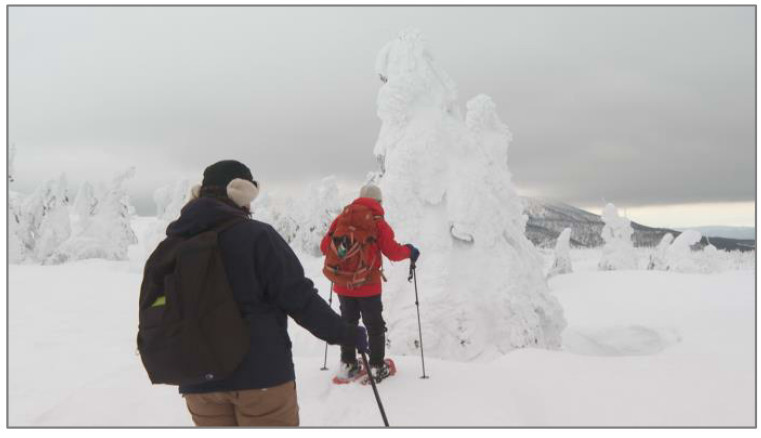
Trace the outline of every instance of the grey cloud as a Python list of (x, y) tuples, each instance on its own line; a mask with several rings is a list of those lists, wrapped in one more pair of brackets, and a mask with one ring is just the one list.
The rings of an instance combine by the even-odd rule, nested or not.
[(193, 177), (214, 160), (235, 157), (249, 164), (262, 181), (278, 182), (309, 181), (331, 174), (358, 181), (377, 165), (371, 151), (379, 128), (374, 101), (380, 84), (373, 71), (375, 52), (402, 28), (419, 27), (426, 35), (439, 64), (458, 82), (461, 103), (480, 92), (491, 95), (514, 135), (509, 158), (515, 182), (523, 189), (581, 204), (595, 204), (603, 199), (629, 205), (692, 202), (750, 201), (755, 199), (755, 21), (753, 7), (645, 7), (351, 8), (36, 8), (10, 7), (9, 138), (19, 146), (19, 190), (28, 189), (50, 173), (66, 169), (73, 178), (105, 179), (125, 165), (137, 165), (139, 177), (132, 186), (140, 211), (149, 211), (152, 188), (182, 176)]

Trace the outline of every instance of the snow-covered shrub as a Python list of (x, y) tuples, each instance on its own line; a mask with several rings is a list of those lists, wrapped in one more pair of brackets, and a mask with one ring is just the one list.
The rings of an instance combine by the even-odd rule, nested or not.
[(327, 232), (333, 220), (340, 212), (342, 207), (338, 198), (338, 186), (335, 177), (331, 176), (310, 185), (302, 198), (298, 203), (300, 209), (297, 213), (296, 218), (298, 225), (294, 242), (295, 246), (308, 254), (315, 256), (322, 256), (320, 249), (320, 243), (323, 237)]
[(662, 238), (658, 245), (650, 256), (649, 262), (647, 268), (649, 270), (666, 270), (668, 266), (666, 256), (668, 250), (675, 237), (670, 233), (666, 233)]
[(600, 270), (624, 270), (637, 268), (637, 260), (632, 241), (633, 230), (630, 220), (619, 215), (615, 206), (609, 203), (604, 208), (602, 214), (602, 218), (605, 224), (602, 230), (601, 237), (605, 243), (603, 248), (601, 259), (598, 265)]
[(61, 263), (69, 261), (93, 258), (100, 258), (114, 260), (125, 260), (127, 256), (127, 246), (137, 243), (137, 239), (130, 225), (130, 213), (131, 209), (125, 183), (134, 176), (135, 168), (130, 168), (113, 179), (102, 199), (98, 199), (97, 208), (82, 231), (65, 241), (45, 262), (50, 263)]
[(557, 275), (569, 273), (573, 272), (570, 254), (570, 246), (571, 228), (565, 228), (558, 237), (554, 253), (554, 258), (553, 263), (548, 273), (548, 278)]
[(34, 260), (43, 261), (49, 257), (61, 243), (71, 236), (71, 224), (68, 209), (70, 202), (66, 177), (63, 173), (57, 178), (46, 181), (42, 184), (29, 196), (25, 199), (22, 209), (20, 222), (25, 224), (28, 231), (28, 240), (27, 245), (31, 250)]
[[(507, 161), (510, 132), (497, 115), (494, 103), (486, 96), (477, 96), (468, 103), (465, 118), (457, 104), (454, 82), (436, 65), (419, 31), (405, 31), (385, 46), (378, 55), (376, 69), (384, 84), (378, 93), (378, 112), (382, 125), (374, 151), (381, 164), (381, 175), (377, 180), (383, 191), (387, 221), (395, 228), (398, 241), (415, 243), (421, 250), (418, 282), (426, 311), (423, 315), (423, 326), (429, 328), (426, 337), (426, 352), (438, 357), (465, 360), (492, 357), (519, 347), (534, 346), (559, 348), (565, 322), (560, 304), (548, 291), (540, 255), (524, 235), (526, 219), (512, 183)], [(404, 264), (398, 269), (386, 270), (389, 281), (386, 285), (384, 304), (395, 320), (389, 323), (392, 348), (404, 353), (414, 353), (417, 347), (417, 332), (415, 310)]]

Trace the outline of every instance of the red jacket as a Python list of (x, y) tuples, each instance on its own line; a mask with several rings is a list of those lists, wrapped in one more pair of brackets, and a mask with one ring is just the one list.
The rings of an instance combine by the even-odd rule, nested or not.
[[(378, 252), (377, 263), (377, 267), (382, 267), (382, 262), (381, 253), (387, 257), (390, 261), (400, 261), (410, 257), (410, 249), (396, 242), (394, 236), (394, 232), (387, 222), (383, 219), (384, 211), (380, 203), (371, 198), (358, 198), (352, 204), (362, 205), (371, 209), (375, 216), (381, 216), (376, 222), (378, 230), (378, 239), (375, 245)], [(343, 296), (364, 297), (379, 295), (382, 291), (382, 282), (366, 284), (357, 288), (349, 289), (336, 285), (333, 288), (336, 293)], [(330, 235), (334, 232), (336, 225), (335, 219), (329, 229), (327, 234), (322, 239), (320, 247), (323, 254), (326, 254), (330, 246)]]

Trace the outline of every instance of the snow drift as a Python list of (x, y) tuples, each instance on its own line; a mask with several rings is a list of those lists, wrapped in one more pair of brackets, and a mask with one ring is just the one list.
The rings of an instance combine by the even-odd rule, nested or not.
[[(560, 304), (549, 292), (543, 273), (540, 255), (524, 235), (526, 220), (506, 162), (511, 133), (497, 115), (495, 104), (488, 96), (478, 95), (467, 103), (464, 118), (457, 104), (455, 85), (448, 75), (437, 66), (420, 33), (414, 30), (404, 32), (383, 47), (377, 58), (376, 69), (384, 84), (378, 94), (378, 112), (382, 125), (374, 151), (381, 168), (377, 182), (383, 190), (387, 219), (397, 233), (398, 241), (415, 243), (423, 252), (418, 270), (426, 353), (437, 357), (464, 360), (494, 357), (518, 347), (536, 346), (557, 349), (565, 322)], [(415, 353), (417, 346), (416, 316), (411, 286), (405, 281), (406, 269), (402, 266), (392, 270), (384, 293), (387, 313), (393, 316), (388, 337), (394, 352)]]

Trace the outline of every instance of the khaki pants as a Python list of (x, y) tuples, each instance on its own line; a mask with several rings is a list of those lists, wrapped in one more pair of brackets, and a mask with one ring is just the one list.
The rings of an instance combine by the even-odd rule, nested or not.
[(195, 394), (184, 394), (188, 409), (191, 413), (194, 424), (201, 427), (228, 426), (240, 426), (244, 427), (261, 426), (291, 426), (295, 427), (299, 425), (298, 407), (295, 381), (291, 381), (271, 388)]

